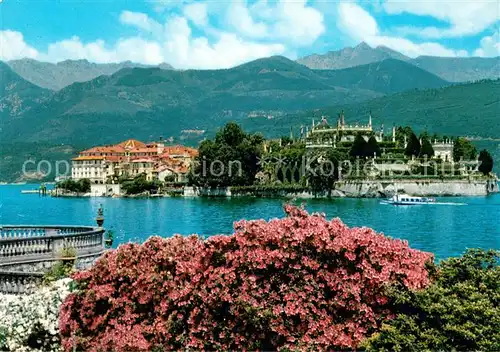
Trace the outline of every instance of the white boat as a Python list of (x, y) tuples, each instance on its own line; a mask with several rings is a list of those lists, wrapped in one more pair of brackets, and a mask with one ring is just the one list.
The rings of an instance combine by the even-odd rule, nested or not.
[(424, 197), (411, 196), (406, 194), (396, 194), (396, 195), (381, 202), (382, 203), (386, 204), (399, 205), (415, 205), (432, 204), (436, 204), (436, 200), (434, 198)]

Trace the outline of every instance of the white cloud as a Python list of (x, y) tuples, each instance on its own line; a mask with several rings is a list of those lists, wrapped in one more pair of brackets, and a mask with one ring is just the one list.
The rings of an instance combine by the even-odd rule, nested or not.
[[(119, 16), (120, 23), (137, 29), (135, 36), (119, 38), (115, 43), (97, 39), (89, 42), (83, 42), (77, 36), (49, 44), (46, 50), (37, 51), (26, 43), (21, 33), (13, 31), (0, 31), (0, 59), (5, 60), (27, 57), (54, 62), (69, 59), (85, 59), (97, 63), (118, 62), (127, 60), (148, 64), (169, 63), (178, 68), (227, 68), (251, 60), (272, 55), (285, 54), (292, 57), (303, 48), (309, 46), (325, 33), (325, 15), (318, 9), (317, 4), (306, 0), (258, 0), (249, 5), (246, 0), (236, 0), (232, 2), (197, 2), (190, 0), (157, 0), (153, 5), (171, 8), (172, 12), (164, 15), (165, 20), (158, 21), (144, 13), (124, 11)], [(468, 56), (466, 50), (455, 50), (433, 41), (415, 42), (402, 36), (403, 29), (395, 35), (385, 32), (369, 12), (353, 1), (327, 5), (336, 11), (338, 28), (354, 41), (366, 41), (371, 46), (383, 45), (412, 57), (423, 55), (452, 56)], [(465, 4), (468, 11), (449, 8), (449, 13), (441, 9), (434, 9), (426, 2), (386, 0), (379, 6), (390, 15), (404, 12), (434, 16), (452, 24), (445, 30), (452, 31), (455, 25), (466, 21), (476, 9), (475, 16), (483, 13), (486, 5)], [(499, 54), (499, 33), (484, 37), (474, 54), (480, 56), (494, 56)], [(492, 14), (488, 13), (483, 19), (474, 21), (465, 31), (471, 31), (491, 22)], [(437, 35), (432, 28), (425, 28), (423, 36)], [(416, 29), (410, 27), (405, 30), (410, 33)]]
[(500, 56), (500, 30), (497, 30), (493, 35), (489, 36), (483, 37), (480, 42), (480, 47), (474, 51), (474, 56), (485, 57), (495, 57)]
[[(281, 54), (288, 52), (284, 44), (277, 42), (258, 43), (235, 34), (212, 28), (208, 25), (208, 18), (206, 8), (195, 4), (188, 4), (184, 9), (185, 16), (170, 16), (163, 25), (142, 13), (123, 11), (120, 16), (120, 23), (132, 26), (138, 30), (138, 36), (121, 38), (114, 43), (105, 43), (102, 39), (84, 43), (78, 36), (51, 43), (47, 47), (46, 51), (39, 52), (25, 43), (21, 33), (12, 31), (0, 31), (0, 41), (1, 47), (0, 60), (12, 60), (26, 57), (35, 58), (42, 61), (55, 62), (71, 59), (86, 59), (91, 62), (102, 63), (129, 61), (153, 65), (165, 62), (172, 64), (175, 68), (202, 68), (206, 69), (227, 68), (258, 58)], [(205, 36), (194, 36), (190, 26), (191, 22), (203, 27), (206, 33), (211, 35), (211, 41)]]
[[(296, 55), (298, 48), (312, 44), (325, 30), (322, 13), (308, 4), (307, 0), (281, 0), (271, 4), (264, 0), (259, 0), (249, 6), (245, 0), (223, 3), (196, 2), (192, 0), (156, 0), (151, 3), (159, 11), (171, 9), (164, 22), (159, 22), (145, 13), (124, 11), (119, 16), (120, 23), (136, 28), (137, 32), (136, 36), (120, 38), (114, 43), (98, 39), (86, 42), (76, 36), (48, 44), (46, 50), (39, 52), (25, 43), (21, 32), (1, 31), (1, 60), (9, 60), (25, 57), (30, 57), (45, 61), (56, 62), (71, 59), (86, 59), (92, 62), (101, 63), (119, 62), (127, 60), (148, 64), (167, 62), (178, 68), (227, 68), (258, 58), (282, 54)], [(216, 22), (219, 27), (211, 27), (209, 13), (222, 17), (222, 22)], [(196, 31), (196, 36), (190, 26), (197, 26), (202, 32)]]
[(148, 41), (138, 37), (134, 37), (121, 39), (111, 48), (107, 49), (103, 40), (87, 43), (82, 43), (80, 39), (75, 36), (70, 39), (57, 42), (50, 44), (46, 53), (41, 54), (39, 58), (44, 61), (55, 62), (70, 59), (74, 60), (79, 59), (86, 59), (92, 62), (101, 63), (119, 62), (127, 60), (146, 64), (158, 64), (165, 61), (162, 54), (160, 45), (156, 42)]
[(468, 35), (473, 35), (481, 32), (489, 27), (498, 21), (500, 17), (500, 2), (496, 0), (457, 1), (405, 0), (386, 0), (383, 5), (384, 10), (389, 14), (395, 14), (408, 13), (421, 16), (431, 16), (448, 23), (448, 27), (425, 27), (421, 28), (405, 26), (400, 29), (402, 34), (413, 34), (430, 38), (457, 37)]
[(0, 31), (0, 59), (5, 61), (24, 58), (36, 58), (39, 54), (37, 50), (31, 47), (27, 44), (25, 42), (22, 34), (19, 32), (8, 30)]
[(186, 19), (182, 17), (175, 17), (167, 22), (163, 47), (164, 55), (169, 63), (178, 68), (227, 68), (255, 59), (284, 53), (286, 49), (284, 45), (280, 44), (265, 44), (248, 41), (239, 38), (234, 34), (221, 32), (217, 40), (211, 44), (206, 37), (201, 37), (193, 38), (191, 30)]
[(176, 8), (184, 6), (184, 5), (192, 3), (195, 0), (147, 0), (147, 2), (151, 3), (153, 6), (154, 10), (160, 13), (173, 8)]
[(362, 40), (374, 47), (379, 46), (384, 46), (400, 52), (405, 55), (413, 58), (419, 56), (443, 56), (447, 57), (466, 56), (469, 54), (464, 50), (456, 50), (450, 49), (438, 43), (433, 42), (415, 43), (405, 38), (385, 35), (381, 34), (376, 21), (367, 11), (358, 5), (353, 3), (340, 3), (338, 8), (339, 14), (339, 28), (345, 33), (355, 40)]
[[(209, 45), (207, 38), (198, 38), (192, 41), (187, 48), (187, 54), (193, 59), (183, 62), (191, 68), (229, 68), (257, 58), (266, 57), (279, 54), (283, 54), (285, 50), (284, 46), (280, 44), (262, 44), (250, 42), (245, 42), (233, 34), (227, 33), (221, 35), (220, 40), (213, 45)], [(178, 65), (183, 64), (179, 61)]]
[(244, 1), (233, 1), (229, 6), (228, 10), (226, 14), (226, 20), (231, 27), (237, 30), (239, 34), (252, 38), (263, 38), (268, 36), (268, 29), (266, 24), (262, 22), (255, 22), (249, 10), (246, 5)]
[(124, 24), (135, 26), (139, 29), (149, 32), (155, 35), (160, 35), (163, 29), (162, 25), (156, 21), (152, 19), (147, 15), (143, 13), (134, 12), (128, 11), (123, 11), (120, 16), (120, 22)]
[(300, 45), (307, 45), (311, 44), (321, 35), (325, 32), (325, 27), (323, 21), (323, 14), (319, 11), (307, 5), (307, 0), (281, 0), (278, 5), (278, 21), (275, 26), (275, 34), (281, 38), (288, 38)]
[(364, 40), (369, 37), (377, 36), (379, 32), (378, 26), (374, 18), (365, 10), (356, 4), (350, 3), (339, 3), (339, 25), (340, 29), (349, 34), (354, 38), (358, 40)]
[(235, 0), (229, 7), (226, 16), (227, 21), (230, 26), (238, 31), (239, 34), (252, 38), (270, 38), (287, 42), (291, 46), (299, 46), (310, 45), (321, 35), (325, 32), (324, 19), (322, 13), (316, 9), (307, 5), (307, 0), (279, 0), (275, 6), (270, 6), (266, 0), (260, 0), (249, 7), (245, 0)]
[(208, 25), (208, 20), (207, 3), (192, 3), (194, 4), (189, 4), (184, 7), (184, 15), (195, 24), (199, 26), (204, 26)]
[(440, 44), (431, 42), (419, 43), (415, 43), (407, 39), (399, 37), (381, 36), (373, 36), (375, 37), (366, 38), (366, 42), (373, 47), (380, 46), (385, 46), (394, 50), (398, 51), (407, 56), (414, 58), (418, 56), (431, 56), (454, 57), (459, 57), (468, 56), (467, 52), (463, 50), (455, 50), (447, 48)]
[[(207, 69), (232, 67), (250, 60), (284, 53), (287, 49), (281, 44), (263, 44), (244, 40), (233, 34), (221, 32), (217, 40), (212, 43), (205, 37), (194, 37), (186, 17), (175, 16), (168, 19), (165, 25), (161, 25), (162, 31), (157, 28), (153, 31), (156, 33), (154, 40), (146, 40), (139, 36), (119, 39), (113, 46), (106, 46), (105, 42), (101, 40), (84, 43), (76, 36), (69, 39), (49, 44), (46, 54), (41, 52), (37, 57), (44, 61), (54, 62), (69, 59), (86, 59), (92, 62), (101, 63), (119, 62), (127, 60), (152, 65), (167, 62), (178, 68), (203, 68)], [(147, 33), (151, 33), (151, 18), (127, 14), (121, 16), (123, 23), (127, 23)]]

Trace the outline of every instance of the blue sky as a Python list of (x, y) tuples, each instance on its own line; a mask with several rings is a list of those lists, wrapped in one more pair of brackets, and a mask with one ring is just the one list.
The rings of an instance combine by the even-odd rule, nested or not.
[(7, 60), (29, 57), (44, 61), (56, 62), (68, 59), (86, 59), (93, 62), (115, 62), (127, 60), (150, 64), (167, 62), (178, 68), (215, 68), (230, 67), (256, 58), (274, 55), (283, 55), (292, 58), (339, 49), (365, 41), (372, 47), (384, 45), (412, 57), (420, 55), (453, 56), (499, 56), (499, 39), (500, 0), (463, 1), (399, 0), (351, 1), (308, 0), (276, 0), (228, 1), (162, 0), (152, 1), (126, 0), (0, 0), (0, 59)]

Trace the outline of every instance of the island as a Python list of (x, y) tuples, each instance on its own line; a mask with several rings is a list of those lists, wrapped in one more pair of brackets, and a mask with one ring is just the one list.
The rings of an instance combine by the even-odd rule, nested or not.
[(52, 194), (58, 196), (76, 195), (99, 196), (210, 196), (239, 197), (243, 196), (315, 198), (336, 197), (389, 197), (399, 192), (419, 196), (475, 196), (499, 192), (497, 176), (493, 172), (493, 158), (486, 149), (478, 152), (470, 140), (464, 137), (443, 136), (422, 131), (419, 136), (408, 126), (392, 126), (387, 134), (384, 124), (375, 129), (372, 113), (367, 113), (367, 123), (348, 123), (343, 110), (332, 125), (328, 116), (313, 118), (310, 125), (302, 125), (296, 134), (291, 126), (290, 135), (267, 140), (261, 133), (248, 134), (238, 124), (230, 122), (218, 131), (213, 139), (207, 139), (201, 142), (198, 149), (179, 145), (167, 145), (164, 140), (146, 143), (132, 139), (114, 145), (98, 146), (82, 151), (72, 161), (71, 178), (60, 180)]

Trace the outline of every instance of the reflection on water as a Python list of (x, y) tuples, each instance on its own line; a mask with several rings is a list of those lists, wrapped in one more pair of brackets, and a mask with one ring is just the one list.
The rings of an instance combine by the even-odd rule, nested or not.
[[(105, 227), (113, 229), (117, 240), (122, 243), (130, 241), (142, 241), (151, 235), (170, 236), (177, 233), (187, 235), (196, 233), (206, 236), (231, 232), (234, 221), (242, 219), (269, 219), (283, 216), (282, 205), (285, 200), (273, 199), (195, 199), (173, 198), (138, 199), (103, 198), (63, 198), (39, 197), (38, 195), (20, 194), (21, 189), (30, 189), (34, 186), (0, 186), (0, 224), (79, 224), (90, 225), (95, 224), (95, 217), (100, 203), (105, 208)], [(468, 203), (464, 206), (444, 205), (426, 205), (404, 206), (381, 205), (377, 199), (351, 199), (309, 200), (305, 201), (308, 211), (323, 212), (329, 218), (338, 217), (349, 226), (367, 226), (391, 236), (408, 240), (412, 247), (434, 252), (438, 258), (458, 255), (470, 247), (500, 248), (500, 195), (486, 197), (446, 198), (446, 202)]]

